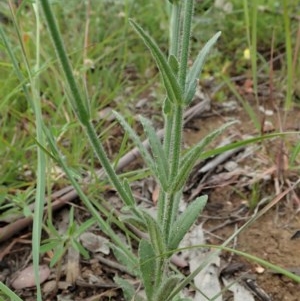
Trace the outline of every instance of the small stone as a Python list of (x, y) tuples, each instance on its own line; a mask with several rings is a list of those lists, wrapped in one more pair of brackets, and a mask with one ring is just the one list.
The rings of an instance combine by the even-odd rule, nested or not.
[[(35, 281), (33, 264), (21, 271), (16, 273), (16, 276), (12, 282), (11, 285), (14, 289), (21, 289), (35, 286), (36, 285)], [(42, 283), (47, 280), (50, 274), (50, 269), (45, 265), (41, 265), (39, 268), (39, 279), (40, 283)]]

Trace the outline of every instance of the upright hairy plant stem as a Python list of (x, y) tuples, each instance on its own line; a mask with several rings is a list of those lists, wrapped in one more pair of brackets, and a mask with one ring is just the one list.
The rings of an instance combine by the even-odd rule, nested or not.
[[(169, 59), (171, 55), (178, 59), (179, 55), (180, 37), (181, 4), (179, 3), (175, 3), (171, 5), (171, 7), (170, 28), (169, 45), (170, 49), (169, 54)], [(165, 114), (165, 126), (164, 147), (165, 153), (169, 155), (171, 151), (170, 149), (172, 133), (172, 123), (173, 107), (172, 107), (170, 112), (167, 113), (169, 114)]]
[[(177, 174), (179, 165), (181, 149), (182, 138), (183, 118), (183, 105), (178, 105), (175, 107), (174, 118), (173, 116), (174, 123), (172, 129), (173, 129), (172, 138), (173, 143), (170, 145), (173, 149), (171, 163), (172, 161), (171, 169), (170, 180), (175, 179)], [(169, 239), (169, 232), (171, 228), (172, 224), (172, 214), (176, 209), (172, 207), (175, 205), (174, 198), (176, 192), (172, 191), (167, 194), (166, 200), (165, 198), (164, 214), (163, 231), (168, 242)]]
[[(181, 54), (180, 52), (179, 71), (179, 81), (182, 91), (185, 91), (185, 85), (187, 70), (189, 49), (189, 45), (191, 30), (191, 23), (193, 11), (193, 0), (185, 0), (184, 12), (183, 17), (183, 28), (182, 37), (180, 45)], [(184, 100), (182, 95), (178, 95), (176, 96), (182, 98), (177, 102), (181, 105), (175, 105), (175, 109), (173, 117), (172, 136), (172, 140), (171, 145), (172, 149), (171, 160), (171, 173), (170, 179), (174, 179), (178, 171), (179, 161), (181, 149), (182, 137), (183, 108)]]
[[(179, 2), (171, 5), (170, 29), (169, 42), (169, 57), (173, 56), (178, 59), (179, 55), (180, 36), (181, 14), (181, 5)], [(163, 142), (164, 150), (168, 157), (171, 155), (171, 148), (170, 150), (171, 144), (172, 135), (173, 117), (173, 109), (174, 111), (173, 104), (169, 112), (164, 114), (164, 129), (165, 133)], [(159, 194), (158, 209), (158, 220), (163, 224), (165, 208), (164, 209), (166, 194), (166, 192), (161, 189)], [(167, 98), (165, 101), (169, 101)]]
[[(172, 113), (172, 118), (170, 150), (171, 166), (169, 182), (170, 184), (175, 179), (178, 172), (179, 166), (182, 141), (183, 114), (184, 110), (184, 102), (183, 95), (177, 95), (180, 99), (174, 106)], [(178, 73), (179, 82), (182, 91), (185, 91), (185, 86), (188, 63), (189, 47), (191, 31), (191, 25), (194, 0), (185, 0), (182, 19), (179, 15), (182, 26), (182, 35), (180, 41), (179, 31), (177, 31), (178, 36), (177, 41), (180, 45), (179, 75)], [(173, 207), (178, 205), (174, 198), (177, 191), (170, 191), (166, 197), (164, 206), (163, 223), (163, 231), (168, 242), (169, 239), (169, 233), (172, 226), (173, 218), (173, 212), (178, 210)]]

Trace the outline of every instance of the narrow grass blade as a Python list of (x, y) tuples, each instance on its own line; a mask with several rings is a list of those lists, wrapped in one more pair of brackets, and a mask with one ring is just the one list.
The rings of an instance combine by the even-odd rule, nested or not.
[(184, 236), (197, 219), (204, 208), (206, 204), (208, 198), (205, 194), (205, 196), (201, 196), (199, 197), (190, 204), (187, 208), (178, 218), (172, 226), (170, 237), (170, 242), (168, 245), (168, 250), (172, 250), (177, 248)]
[(171, 187), (171, 191), (177, 191), (181, 189), (185, 183), (194, 165), (199, 158), (200, 155), (204, 148), (209, 144), (225, 130), (230, 126), (237, 122), (231, 122), (224, 125), (218, 129), (214, 131), (209, 134), (197, 144), (190, 149), (183, 157), (181, 161), (181, 165), (173, 186)]
[(156, 172), (158, 178), (162, 187), (163, 187), (165, 191), (167, 190), (168, 180), (168, 174), (169, 168), (168, 161), (165, 154), (164, 150), (162, 146), (161, 141), (157, 136), (155, 130), (148, 119), (144, 118), (141, 115), (140, 120), (141, 122), (149, 140), (149, 144), (151, 148), (153, 156), (155, 159), (154, 163), (157, 171)]
[(295, 282), (300, 283), (300, 276), (297, 275), (293, 273), (286, 269), (280, 267), (265, 260), (253, 255), (249, 254), (245, 252), (221, 245), (221, 246), (205, 244), (203, 245), (196, 245), (191, 247), (194, 248), (210, 248), (228, 252), (241, 256), (259, 264), (267, 268), (285, 276), (292, 280), (297, 281)]
[(145, 44), (150, 50), (152, 55), (155, 60), (158, 67), (161, 73), (163, 79), (167, 94), (170, 100), (174, 103), (181, 104), (182, 102), (182, 92), (180, 86), (174, 73), (167, 60), (155, 42), (137, 23), (130, 19), (130, 23), (143, 40)]
[(200, 75), (206, 59), (211, 49), (221, 34), (221, 32), (218, 32), (210, 39), (200, 51), (187, 76), (187, 85), (185, 93), (185, 102), (188, 106), (192, 100), (195, 94), (197, 82), (197, 77), (198, 79)]
[(12, 291), (2, 282), (0, 282), (0, 291), (1, 291), (5, 294), (11, 299), (9, 300), (18, 301), (24, 301), (20, 298)]
[(239, 147), (247, 146), (247, 145), (259, 142), (268, 139), (281, 137), (285, 135), (291, 134), (295, 134), (298, 132), (287, 132), (285, 133), (275, 133), (269, 134), (262, 136), (251, 138), (240, 141), (234, 142), (230, 144), (200, 153), (199, 154), (198, 160), (204, 160), (211, 157)]

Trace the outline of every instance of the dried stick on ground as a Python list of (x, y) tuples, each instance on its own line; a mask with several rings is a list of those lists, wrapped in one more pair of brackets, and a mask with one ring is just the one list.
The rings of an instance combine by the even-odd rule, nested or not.
[[(52, 210), (54, 211), (62, 207), (68, 202), (70, 202), (75, 199), (78, 195), (75, 189), (71, 186), (68, 186), (52, 194), (50, 198), (52, 203)], [(20, 231), (28, 226), (32, 223), (32, 217), (23, 217), (3, 227), (0, 227), (0, 243), (5, 241)], [(204, 112), (208, 110), (210, 105), (210, 101), (208, 98), (193, 106), (186, 111), (184, 115), (184, 124), (197, 116), (199, 116)], [(135, 147), (120, 159), (116, 168), (117, 171), (121, 171), (124, 167), (138, 158), (140, 154), (138, 149)], [(97, 170), (97, 176), (102, 179), (105, 175), (103, 169)], [(162, 129), (157, 132), (158, 137), (163, 138), (164, 132)], [(149, 147), (149, 143), (147, 139), (142, 143), (147, 147)], [(91, 181), (89, 177), (86, 177), (83, 182), (88, 183)]]

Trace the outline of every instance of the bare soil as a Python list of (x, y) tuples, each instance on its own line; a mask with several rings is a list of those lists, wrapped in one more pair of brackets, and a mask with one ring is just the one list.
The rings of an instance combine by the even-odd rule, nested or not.
[[(207, 232), (209, 243), (218, 244), (223, 242), (251, 216), (261, 200), (266, 199), (270, 201), (296, 181), (299, 177), (296, 171), (292, 171), (287, 165), (287, 161), (291, 154), (289, 152), (298, 141), (298, 135), (290, 135), (285, 138), (262, 142), (259, 148), (255, 149), (251, 154), (243, 159), (238, 154), (226, 160), (237, 163), (235, 170), (241, 168), (245, 172), (238, 173), (226, 171), (226, 161), (218, 165), (202, 185), (195, 185), (191, 188), (208, 193), (209, 201), (202, 218), (205, 222), (204, 227)], [(265, 214), (251, 225), (236, 238), (231, 247), (256, 256), (286, 269), (300, 276), (300, 241), (299, 188), (295, 188)], [(270, 270), (264, 268), (239, 256), (223, 253), (224, 267), (233, 267), (233, 274), (238, 275), (242, 271), (251, 278), (255, 279), (257, 290), (253, 290), (254, 295), (257, 291), (256, 300), (269, 301), (296, 301), (300, 300), (300, 284)], [(186, 142), (191, 145), (199, 137), (233, 117), (238, 119), (242, 122), (231, 133), (238, 136), (245, 133), (254, 135), (256, 131), (248, 115), (238, 107), (228, 113), (218, 114), (215, 107), (215, 114), (207, 118), (194, 121), (193, 128), (198, 128), (200, 131), (187, 131)], [(280, 126), (282, 131), (298, 131), (299, 108), (289, 112), (269, 107), (273, 114), (269, 116), (256, 111), (261, 121), (269, 126), (268, 130), (275, 131), (280, 131)], [(251, 199), (257, 196), (257, 203), (251, 205)], [(233, 300), (229, 295), (227, 300)], [(269, 108), (266, 103), (265, 108)]]

